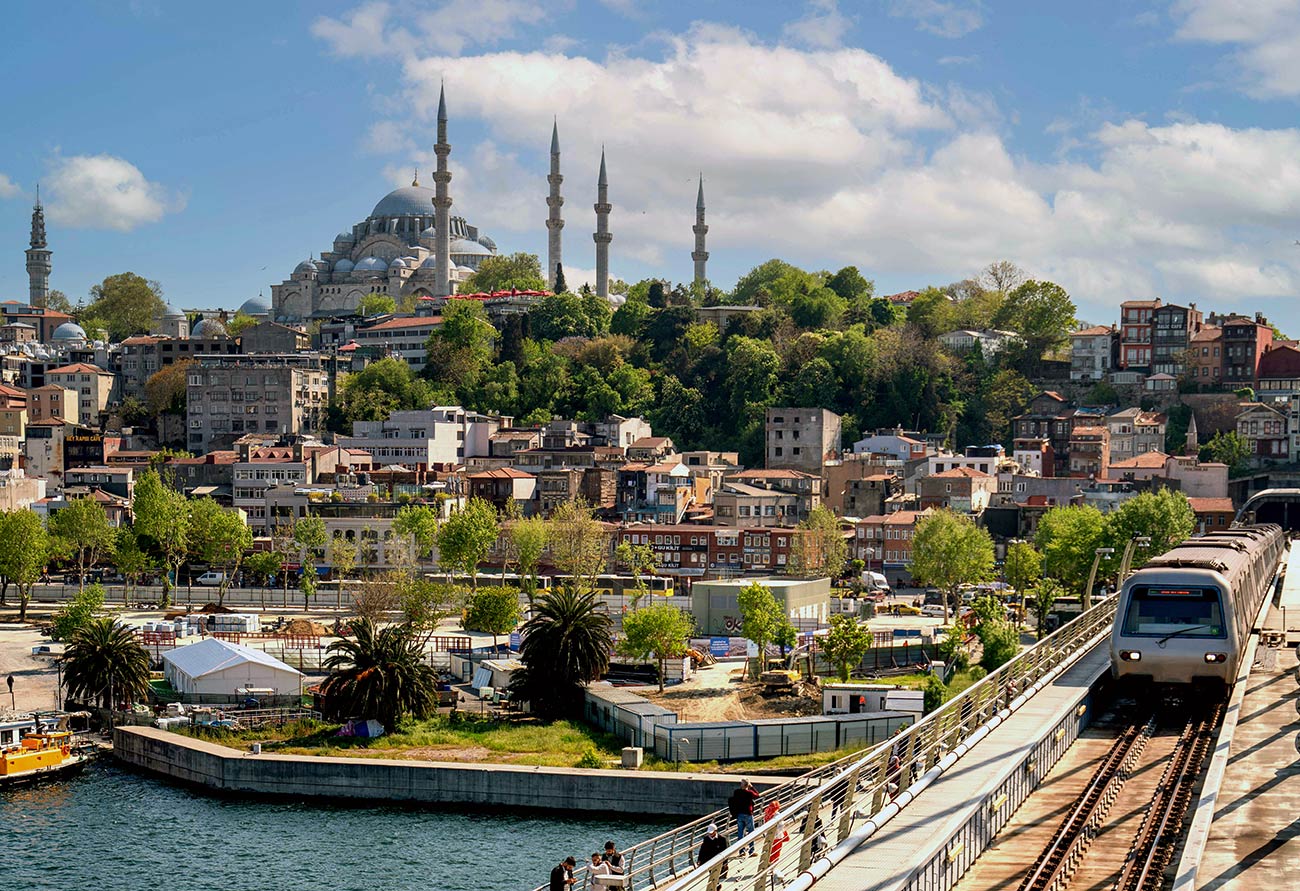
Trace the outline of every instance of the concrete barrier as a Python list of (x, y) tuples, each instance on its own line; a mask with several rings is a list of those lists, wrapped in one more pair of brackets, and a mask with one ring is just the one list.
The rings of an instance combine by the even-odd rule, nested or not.
[[(471, 809), (536, 810), (622, 814), (655, 817), (695, 817), (721, 808), (738, 781), (736, 777), (710, 774), (538, 767), (496, 764), (470, 764), (348, 757), (326, 757), (253, 754), (151, 727), (119, 727), (114, 730), (114, 756), (131, 767), (213, 792), (238, 796), (415, 803)], [(762, 790), (784, 783), (755, 779), (755, 786)]]

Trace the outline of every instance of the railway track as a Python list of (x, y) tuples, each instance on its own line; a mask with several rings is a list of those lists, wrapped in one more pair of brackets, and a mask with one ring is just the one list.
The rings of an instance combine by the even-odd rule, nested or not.
[[(1123, 729), (1081, 792), (1071, 803), (1053, 835), (1020, 882), (1018, 891), (1065, 891), (1080, 870), (1086, 871), (1091, 879), (1099, 873), (1119, 875), (1113, 891), (1160, 891), (1164, 883), (1164, 872), (1174, 854), (1195, 785), (1223, 713), (1223, 702), (1209, 707), (1195, 707), (1171, 748), (1168, 733), (1154, 758), (1142, 763), (1147, 744), (1161, 725), (1169, 726), (1173, 714), (1167, 706), (1158, 707), (1143, 721), (1132, 722)], [(1149, 775), (1132, 794), (1125, 795), (1126, 782), (1138, 772)], [(1140, 809), (1141, 817), (1136, 833), (1116, 831)], [(1150, 777), (1163, 760), (1164, 768), (1153, 791), (1150, 787)], [(1124, 802), (1123, 812), (1112, 821), (1107, 818), (1117, 801)], [(1094, 849), (1093, 841), (1103, 839)]]

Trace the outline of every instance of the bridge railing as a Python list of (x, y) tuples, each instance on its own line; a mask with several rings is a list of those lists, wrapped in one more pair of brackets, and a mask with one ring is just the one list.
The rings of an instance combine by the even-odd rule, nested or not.
[[(740, 879), (727, 888), (760, 891), (774, 878), (785, 882), (809, 868), (813, 861), (848, 838), (860, 824), (880, 813), (895, 797), (1012, 703), (1036, 692), (1035, 685), (1085, 652), (1113, 625), (1116, 597), (1096, 605), (888, 741), (815, 769), (763, 794), (755, 807), (756, 831), (742, 839), (735, 838), (735, 822), (726, 807), (623, 850), (625, 877), (614, 887), (635, 891), (718, 891), (723, 876)], [(725, 850), (707, 863), (698, 862), (699, 847), (709, 823), (715, 823), (730, 842)], [(612, 886), (581, 863), (575, 871), (574, 891), (601, 891)]]

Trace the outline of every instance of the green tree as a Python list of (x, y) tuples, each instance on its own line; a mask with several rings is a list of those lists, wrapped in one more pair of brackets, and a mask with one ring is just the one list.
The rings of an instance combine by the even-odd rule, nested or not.
[(115, 541), (113, 551), (114, 564), (122, 574), (126, 582), (124, 596), (129, 595), (132, 585), (138, 584), (142, 576), (157, 565), (152, 556), (141, 544), (138, 534), (132, 526), (122, 525), (115, 532)]
[(1008, 442), (1013, 432), (1013, 418), (1023, 412), (1036, 391), (1032, 383), (1021, 374), (1011, 369), (1003, 369), (995, 374), (989, 382), (987, 392), (984, 399), (984, 409), (985, 417), (993, 434), (999, 442)]
[(949, 295), (937, 288), (928, 288), (912, 301), (907, 310), (907, 321), (919, 331), (924, 338), (931, 339), (953, 330), (956, 325), (956, 314), (953, 302)]
[(596, 577), (603, 571), (608, 551), (608, 533), (600, 522), (594, 518), (590, 507), (580, 499), (563, 503), (552, 512), (548, 537), (553, 564), (562, 576), (562, 586), (583, 595), (594, 590)]
[(340, 407), (346, 420), (384, 420), (394, 411), (428, 408), (432, 400), (433, 391), (428, 381), (418, 378), (406, 361), (389, 357), (371, 363), (359, 372), (343, 377), (339, 383)]
[(944, 622), (949, 621), (949, 611), (959, 603), (958, 589), (962, 585), (988, 580), (993, 575), (994, 559), (993, 543), (987, 531), (979, 527), (968, 517), (946, 510), (940, 510), (918, 521), (913, 541), (913, 577), (919, 582), (946, 590)]
[(503, 586), (494, 586), (476, 590), (470, 598), (465, 623), (465, 629), (491, 633), (493, 637), (493, 651), (498, 649), (498, 635), (511, 633), (519, 623), (521, 614), (517, 589)]
[(546, 277), (542, 275), (540, 262), (536, 254), (519, 252), (508, 255), (485, 257), (477, 271), (459, 286), (459, 294), (516, 290), (545, 290), (547, 286)]
[(981, 627), (980, 639), (984, 650), (979, 664), (988, 672), (992, 672), (1013, 658), (1019, 651), (1020, 641), (1019, 630), (1011, 623), (1003, 619), (985, 623)]
[(336, 588), (336, 606), (342, 607), (343, 586), (346, 579), (355, 571), (358, 553), (356, 545), (340, 536), (336, 536), (330, 541), (329, 556), (331, 572), (334, 577)]
[(77, 563), (79, 588), (84, 589), (86, 573), (103, 557), (112, 552), (115, 539), (115, 532), (102, 505), (89, 495), (70, 500), (67, 506), (53, 514), (49, 521), (49, 530), (51, 534), (64, 540), (71, 549)]
[(1106, 528), (1105, 518), (1096, 508), (1089, 506), (1060, 506), (1047, 511), (1040, 520), (1034, 543), (1043, 556), (1044, 573), (1060, 582), (1071, 592), (1080, 593), (1085, 585), (1095, 558), (1096, 549), (1104, 545)]
[(841, 682), (849, 682), (851, 669), (859, 664), (872, 645), (872, 635), (868, 627), (859, 622), (856, 617), (845, 615), (836, 615), (831, 618), (829, 631), (820, 641), (821, 648), (831, 663), (838, 668)]
[(300, 517), (293, 525), (292, 534), (293, 541), (299, 550), (304, 569), (311, 564), (313, 571), (316, 561), (324, 558), (324, 550), (328, 542), (327, 533), (323, 519), (313, 516)]
[(1036, 362), (1049, 350), (1057, 348), (1066, 342), (1075, 323), (1076, 308), (1066, 291), (1054, 282), (1029, 280), (1010, 290), (997, 319), (1001, 327), (1007, 327), (1019, 334), (1024, 343), (1028, 357)]
[(1106, 517), (1106, 537), (1109, 546), (1116, 549), (1111, 561), (1116, 561), (1131, 541), (1138, 538), (1149, 539), (1149, 544), (1134, 546), (1130, 568), (1137, 569), (1151, 558), (1162, 554), (1191, 536), (1195, 530), (1195, 514), (1186, 496), (1181, 492), (1170, 489), (1162, 489), (1157, 492), (1144, 492), (1125, 502)]
[(103, 608), (105, 597), (104, 587), (97, 583), (80, 589), (65, 606), (54, 614), (52, 636), (54, 640), (69, 641), (79, 629), (89, 624), (95, 618), (95, 613)]
[(652, 657), (656, 658), (660, 693), (664, 690), (667, 660), (681, 657), (685, 654), (689, 637), (694, 628), (694, 622), (689, 616), (676, 607), (666, 603), (661, 603), (639, 608), (623, 616), (623, 629), (624, 639), (619, 646), (619, 651), (630, 658), (641, 660)]
[(233, 338), (239, 336), (246, 330), (260, 323), (259, 319), (242, 311), (238, 311), (226, 322), (225, 327), (228, 335)]
[(393, 529), (396, 534), (405, 536), (412, 542), (412, 550), (417, 561), (431, 558), (433, 547), (437, 539), (439, 524), (438, 514), (434, 508), (427, 505), (408, 504), (399, 509), (393, 523)]
[(437, 534), (440, 564), (448, 571), (457, 570), (470, 576), (472, 589), (477, 591), (477, 576), (479, 568), (489, 555), (498, 538), (500, 530), (496, 511), (492, 504), (480, 498), (471, 498), (460, 511), (451, 515), (442, 525)]
[(149, 689), (150, 667), (148, 654), (135, 638), (133, 628), (117, 625), (111, 617), (92, 619), (75, 632), (67, 646), (63, 657), (64, 675), (68, 698), (80, 702), (92, 702), (101, 707), (112, 707), (119, 703), (128, 703), (146, 698)]
[(133, 506), (136, 533), (148, 541), (165, 568), (162, 599), (162, 606), (168, 606), (179, 568), (188, 551), (189, 533), (189, 510), (185, 497), (162, 481), (157, 471), (148, 470), (141, 475), (135, 486)]
[(872, 296), (874, 289), (873, 283), (862, 276), (856, 266), (846, 266), (827, 279), (825, 286), (845, 300), (851, 303), (864, 298), (868, 299)]
[(805, 293), (820, 285), (819, 278), (782, 260), (772, 259), (756, 267), (738, 280), (729, 303), (733, 305), (788, 306), (798, 294)]
[(353, 637), (341, 639), (329, 646), (325, 667), (330, 673), (321, 686), (326, 710), (336, 718), (358, 717), (380, 721), (388, 734), (394, 732), (403, 716), (421, 719), (435, 712), (437, 705), (435, 669), (426, 661), (416, 630), (405, 624), (378, 629), (370, 619), (362, 618), (352, 622)]
[(477, 384), (492, 363), (494, 348), (498, 333), (489, 320), (482, 304), (477, 300), (451, 299), (444, 308), (442, 325), (430, 335), (426, 343), (428, 358), (426, 374), (439, 383), (457, 388), (459, 392), (466, 392)]
[(303, 598), (303, 607), (304, 611), (309, 610), (311, 599), (315, 597), (317, 589), (317, 574), (314, 566), (304, 565), (300, 573), (298, 587), (299, 591)]
[(790, 304), (790, 314), (795, 324), (804, 329), (815, 330), (836, 327), (848, 308), (848, 302), (831, 289), (823, 287), (804, 293), (796, 294)]
[(372, 292), (360, 298), (357, 309), (358, 313), (364, 317), (392, 314), (397, 310), (396, 300), (391, 296), (382, 293)]
[(45, 307), (48, 309), (63, 313), (72, 314), (74, 310), (72, 303), (65, 293), (57, 289), (51, 289), (46, 296)]
[(791, 556), (790, 570), (792, 574), (815, 576), (828, 575), (834, 580), (843, 574), (848, 555), (848, 548), (839, 520), (831, 510), (822, 504), (811, 511), (807, 517), (798, 524)]
[(1026, 596), (1033, 585), (1042, 575), (1042, 557), (1031, 543), (1022, 541), (1011, 544), (1007, 549), (1004, 561), (1004, 574), (1007, 582), (1019, 595)]
[(1228, 466), (1230, 475), (1240, 475), (1248, 466), (1252, 453), (1249, 441), (1235, 430), (1217, 432), (1208, 443), (1200, 448), (1201, 459), (1218, 462)]
[(1046, 619), (1054, 607), (1058, 599), (1066, 593), (1064, 588), (1055, 579), (1041, 579), (1032, 589), (1029, 604), (1035, 615), (1037, 635), (1040, 640), (1044, 636)]
[(538, 582), (538, 568), (546, 548), (549, 536), (549, 527), (543, 518), (534, 516), (514, 520), (509, 527), (509, 536), (518, 566), (522, 584), (531, 606), (533, 602)]
[(187, 374), (194, 360), (186, 359), (166, 365), (147, 379), (144, 387), (145, 403), (150, 414), (156, 417), (165, 413), (185, 414), (187, 406), (188, 386)]
[(188, 547), (190, 556), (208, 564), (209, 568), (220, 571), (223, 576), (218, 589), (218, 606), (223, 605), (227, 589), (252, 546), (253, 539), (251, 531), (237, 510), (224, 508), (209, 496), (189, 501), (189, 524)]
[(644, 574), (653, 574), (657, 565), (657, 557), (654, 551), (649, 545), (632, 543), (628, 541), (622, 541), (615, 547), (615, 561), (632, 574), (635, 588), (637, 593), (634, 599), (634, 607), (639, 605), (640, 600), (649, 592), (644, 583)]
[(165, 310), (161, 285), (130, 272), (108, 276), (90, 289), (90, 302), (80, 315), (103, 322), (112, 341), (119, 341), (131, 335), (148, 331), (154, 318), (160, 317)]
[(0, 574), (18, 590), (20, 608), (18, 618), (20, 622), (25, 621), (27, 608), (31, 598), (32, 587), (40, 578), (48, 562), (51, 544), (48, 533), (39, 516), (29, 509), (0, 513)]
[(586, 684), (600, 677), (608, 667), (609, 655), (613, 648), (613, 622), (594, 591), (580, 592), (567, 585), (544, 593), (536, 602), (534, 614), (524, 626), (520, 659), (524, 664), (521, 670), (516, 671), (510, 687), (512, 697), (530, 703), (533, 710), (545, 719), (580, 715), (582, 709), (583, 691)]
[(770, 589), (756, 580), (743, 588), (738, 595), (738, 606), (742, 621), (742, 634), (756, 645), (758, 653), (754, 676), (756, 678), (763, 672), (766, 656), (765, 650), (768, 643), (773, 641), (781, 626), (788, 623), (785, 613)]

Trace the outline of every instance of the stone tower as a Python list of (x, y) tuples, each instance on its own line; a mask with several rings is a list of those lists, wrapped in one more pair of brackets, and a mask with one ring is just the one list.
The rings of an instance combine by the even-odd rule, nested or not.
[(612, 237), (608, 227), (609, 215), (612, 208), (608, 201), (608, 188), (604, 148), (602, 152), (599, 172), (597, 201), (594, 206), (597, 219), (596, 232), (592, 235), (596, 246), (596, 294), (602, 298), (608, 299), (609, 275), (608, 261), (609, 255), (609, 247)]
[(706, 266), (709, 254), (706, 248), (706, 236), (708, 228), (705, 222), (705, 206), (701, 173), (696, 208), (696, 221), (693, 230), (695, 237), (695, 248), (691, 255), (694, 262), (694, 282), (698, 285), (703, 285), (707, 279)]
[(450, 277), (450, 219), (449, 212), (452, 202), (449, 192), (450, 173), (446, 164), (451, 148), (447, 140), (447, 113), (445, 99), (445, 88), (441, 88), (437, 115), (436, 170), (434, 174), (435, 188), (435, 272), (434, 297), (446, 297), (451, 294)]
[(554, 291), (557, 269), (562, 262), (561, 231), (564, 225), (561, 213), (563, 202), (560, 188), (563, 178), (560, 172), (560, 152), (558, 140), (558, 123), (553, 125), (550, 153), (550, 172), (547, 178), (550, 189), (546, 202), (549, 209), (549, 214), (546, 224), (548, 231), (547, 272), (546, 276), (549, 288)]
[(1194, 411), (1190, 417), (1186, 436), (1185, 449), (1184, 454), (1193, 457), (1197, 456), (1199, 452), (1199, 446), (1197, 426)]
[(40, 202), (38, 189), (31, 220), (30, 246), (26, 253), (26, 267), (29, 277), (29, 303), (35, 307), (45, 307), (49, 291), (49, 279), (52, 269), (51, 252), (47, 247), (43, 207)]

